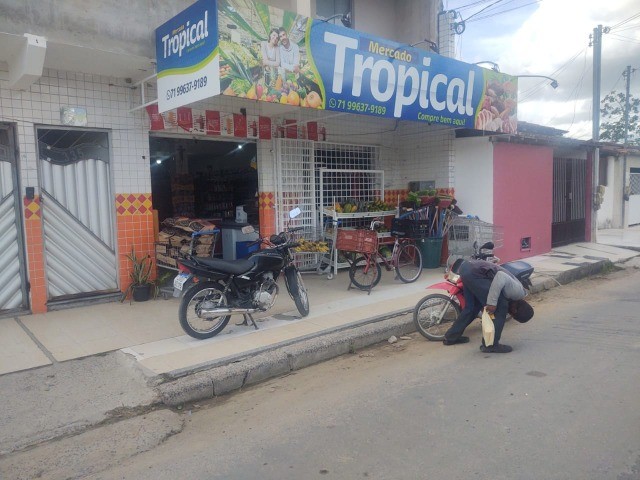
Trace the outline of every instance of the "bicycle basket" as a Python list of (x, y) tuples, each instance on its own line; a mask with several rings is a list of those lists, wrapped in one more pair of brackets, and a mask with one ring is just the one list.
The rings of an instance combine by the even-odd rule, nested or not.
[(355, 230), (345, 229), (338, 229), (336, 241), (336, 249), (346, 251), (371, 254), (377, 251), (378, 243), (378, 239), (377, 232), (372, 230), (359, 229)]

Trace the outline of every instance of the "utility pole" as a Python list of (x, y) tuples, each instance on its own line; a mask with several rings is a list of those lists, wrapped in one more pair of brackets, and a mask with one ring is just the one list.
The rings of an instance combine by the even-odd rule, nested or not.
[(625, 100), (624, 123), (625, 128), (624, 135), (624, 145), (626, 148), (628, 140), (629, 120), (629, 112), (630, 106), (629, 102), (630, 94), (630, 79), (632, 71), (631, 70), (631, 66), (627, 66), (625, 72), (623, 72), (623, 75), (626, 79), (626, 93)]
[(624, 111), (624, 143), (623, 143), (625, 150), (623, 160), (622, 192), (622, 229), (626, 228), (626, 221), (625, 216), (627, 208), (626, 207), (626, 203), (628, 198), (626, 194), (627, 180), (627, 154), (626, 150), (628, 141), (629, 119), (629, 112), (630, 106), (629, 102), (630, 96), (630, 79), (632, 71), (631, 66), (627, 66), (625, 72), (622, 73), (626, 80), (625, 110)]
[[(599, 142), (600, 103), (601, 79), (601, 60), (602, 24), (593, 30), (592, 42), (593, 50), (593, 100), (592, 113), (593, 117), (592, 124), (592, 142)], [(595, 207), (595, 198), (599, 181), (599, 149), (596, 145), (594, 152), (592, 178), (591, 221), (591, 242), (597, 242), (597, 211)]]
[(599, 141), (600, 104), (601, 82), (601, 55), (602, 33), (603, 28), (601, 24), (593, 30), (592, 44), (593, 48), (593, 112), (592, 135), (592, 139), (595, 143)]

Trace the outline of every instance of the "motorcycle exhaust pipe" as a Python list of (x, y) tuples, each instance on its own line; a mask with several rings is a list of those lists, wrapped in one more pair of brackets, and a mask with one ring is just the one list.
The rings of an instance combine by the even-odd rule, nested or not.
[(213, 309), (202, 309), (200, 312), (201, 315), (218, 315), (241, 314), (251, 314), (260, 312), (265, 311), (260, 309), (238, 308), (215, 308)]

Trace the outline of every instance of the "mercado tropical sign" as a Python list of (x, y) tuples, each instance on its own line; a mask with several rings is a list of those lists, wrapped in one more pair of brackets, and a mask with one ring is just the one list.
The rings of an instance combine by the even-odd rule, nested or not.
[[(217, 0), (219, 68), (218, 89), (224, 95), (304, 107), (398, 119), (509, 133), (517, 131), (517, 78), (462, 62), (409, 46), (249, 0)], [(210, 5), (215, 0), (199, 0)]]
[(217, 5), (215, 0), (200, 0), (161, 26), (156, 29), (156, 46), (158, 103), (159, 111), (162, 112), (214, 96), (220, 93), (217, 15)]

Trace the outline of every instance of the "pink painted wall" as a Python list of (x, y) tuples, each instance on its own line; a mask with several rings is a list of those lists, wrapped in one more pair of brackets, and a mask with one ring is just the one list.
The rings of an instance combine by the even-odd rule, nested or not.
[[(551, 247), (552, 200), (553, 184), (553, 149), (549, 147), (495, 142), (494, 147), (493, 172), (493, 203), (494, 207), (493, 224), (503, 227), (504, 246), (496, 250), (496, 255), (504, 262), (550, 252)], [(531, 237), (531, 250), (521, 250), (520, 246), (522, 237)]]

